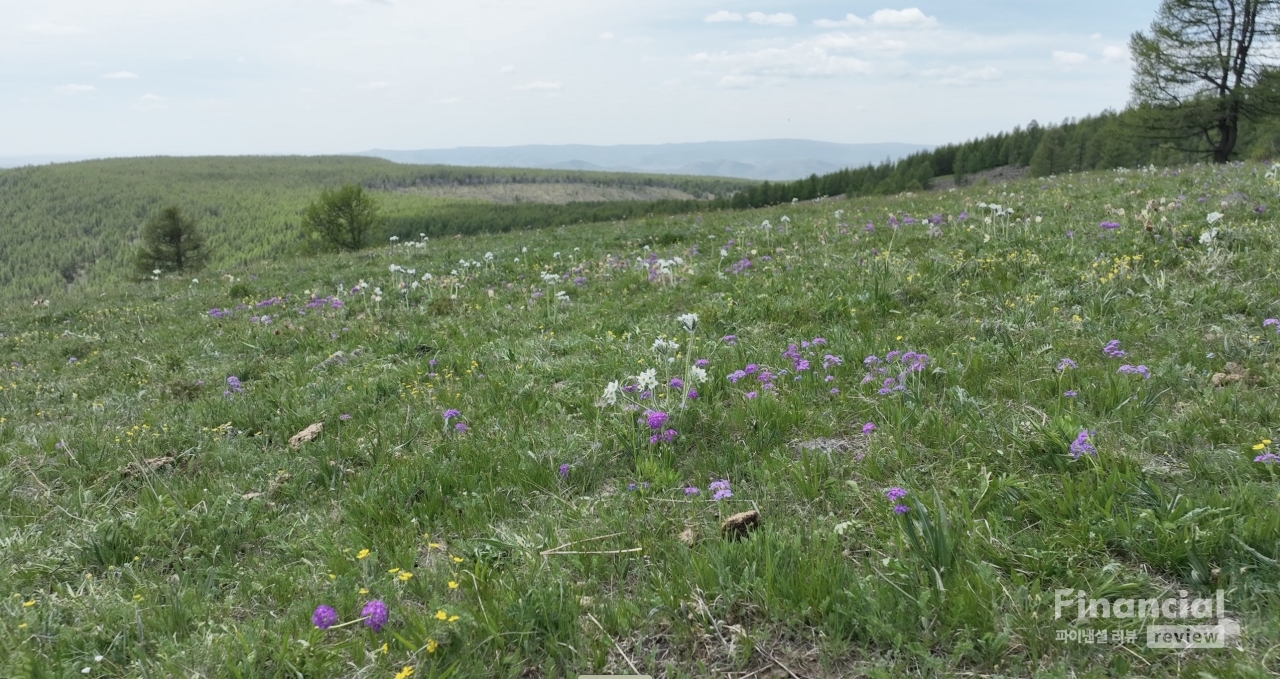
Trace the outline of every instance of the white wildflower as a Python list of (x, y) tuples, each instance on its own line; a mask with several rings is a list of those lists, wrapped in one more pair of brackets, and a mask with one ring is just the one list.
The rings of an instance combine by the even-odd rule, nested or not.
[(634, 377), (638, 387), (642, 390), (651, 390), (657, 386), (656, 369), (651, 368), (642, 372), (638, 375)]
[(1222, 213), (1214, 211), (1216, 212), (1209, 213), (1206, 217), (1206, 221), (1210, 224), (1214, 224), (1222, 219), (1224, 216)]
[(698, 318), (697, 314), (691, 313), (687, 313), (677, 317), (677, 319), (684, 327), (689, 332), (693, 332), (697, 326)]
[(689, 373), (690, 381), (697, 385), (708, 381), (708, 374), (703, 368), (696, 366), (692, 366)]
[(605, 388), (602, 398), (602, 402), (611, 406), (616, 404), (617, 400), (617, 395), (620, 387), (619, 382), (615, 380), (608, 383)]

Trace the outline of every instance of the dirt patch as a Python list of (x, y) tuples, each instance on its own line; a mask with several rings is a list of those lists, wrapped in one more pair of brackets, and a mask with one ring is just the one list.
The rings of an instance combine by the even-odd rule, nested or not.
[[(963, 179), (961, 186), (970, 186), (984, 182), (998, 184), (1020, 180), (1029, 177), (1029, 168), (1024, 166), (1007, 165), (967, 175)], [(931, 182), (931, 189), (936, 190), (946, 190), (957, 187), (954, 175), (934, 178)]]

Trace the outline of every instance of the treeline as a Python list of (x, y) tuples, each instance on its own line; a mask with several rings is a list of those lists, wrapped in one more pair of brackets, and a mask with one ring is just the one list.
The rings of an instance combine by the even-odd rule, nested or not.
[[(1115, 111), (1046, 126), (1036, 123), (962, 143), (948, 145), (910, 155), (900, 161), (849, 169), (791, 182), (765, 182), (711, 202), (714, 207), (741, 209), (840, 195), (849, 197), (892, 194), (929, 189), (936, 178), (951, 177), (957, 185), (963, 185), (975, 174), (1005, 166), (1027, 166), (1033, 176), (1112, 168), (1179, 164), (1204, 159), (1202, 154), (1177, 150), (1169, 144), (1153, 140), (1143, 133), (1139, 110)], [(1257, 124), (1245, 123), (1242, 127), (1238, 156), (1258, 160), (1280, 156), (1280, 118)]]
[(653, 216), (683, 214), (708, 209), (706, 201), (676, 200), (654, 201), (613, 201), (554, 204), (520, 203), (498, 206), (486, 204), (460, 203), (433, 206), (430, 210), (412, 214), (388, 214), (384, 226), (387, 236), (395, 236), (406, 239), (417, 239), (423, 234), (429, 237), (457, 234), (471, 234), (542, 228), (584, 223), (608, 222)]

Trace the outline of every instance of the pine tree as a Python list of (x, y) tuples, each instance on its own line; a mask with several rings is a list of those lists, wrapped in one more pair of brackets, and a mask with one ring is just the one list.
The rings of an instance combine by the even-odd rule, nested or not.
[(196, 222), (184, 216), (179, 207), (173, 206), (163, 209), (160, 214), (148, 221), (143, 230), (143, 243), (135, 258), (135, 266), (141, 276), (151, 276), (157, 270), (164, 273), (194, 271), (200, 270), (207, 262), (209, 254), (202, 234), (198, 231)]

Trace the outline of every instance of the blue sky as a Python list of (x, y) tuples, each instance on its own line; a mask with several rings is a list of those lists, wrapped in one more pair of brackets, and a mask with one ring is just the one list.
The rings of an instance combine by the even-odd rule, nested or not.
[(1123, 106), (1129, 97), (1128, 35), (1151, 22), (1158, 0), (990, 0), (934, 2), (671, 0), (468, 0), (13, 0), (0, 4), (0, 117), (9, 133), (0, 138), (0, 155), (55, 154), (93, 155), (318, 153), (474, 145), (655, 143), (788, 137), (853, 143), (891, 141), (938, 144), (1010, 128), (1031, 120), (1054, 121)]

